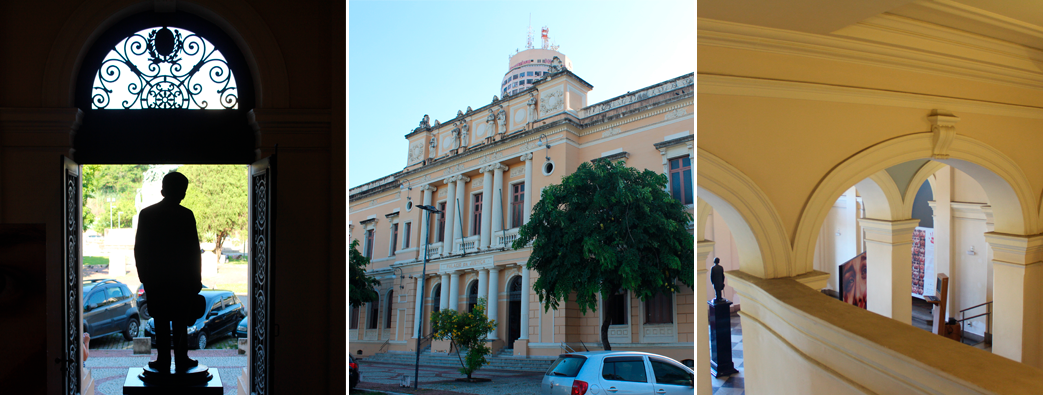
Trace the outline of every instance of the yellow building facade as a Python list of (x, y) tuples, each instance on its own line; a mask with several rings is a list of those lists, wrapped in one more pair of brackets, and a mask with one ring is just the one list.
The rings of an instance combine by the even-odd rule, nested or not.
[[(1043, 162), (1036, 153), (1043, 147), (1043, 40), (1043, 19), (1035, 3), (932, 0), (846, 3), (800, 1), (698, 2), (697, 233), (699, 263), (724, 254), (735, 262), (727, 278), (741, 304), (746, 392), (751, 393), (809, 394), (900, 393), (1043, 393), (1043, 211)], [(950, 275), (949, 317), (961, 318), (953, 311), (991, 301), (991, 353), (910, 326), (910, 286), (911, 234), (919, 222), (912, 214), (914, 198), (925, 181), (932, 190), (937, 272)], [(867, 309), (849, 305), (818, 291), (836, 287), (836, 256), (863, 252), (867, 252)], [(709, 369), (705, 341), (698, 341), (700, 369)], [(700, 374), (699, 392), (710, 393), (710, 378)], [(699, 285), (705, 284), (705, 267), (700, 265)]]
[[(625, 160), (628, 166), (662, 172), (679, 179), (675, 194), (694, 208), (692, 162), (694, 155), (694, 74), (687, 74), (598, 103), (587, 104), (587, 94), (593, 87), (556, 58), (547, 73), (514, 94), (459, 112), (455, 118), (442, 122), (425, 117), (408, 138), (407, 166), (401, 171), (349, 190), (349, 237), (360, 241), (361, 252), (372, 259), (366, 273), (380, 280), (380, 301), (349, 311), (349, 347), (351, 354), (367, 356), (386, 351), (415, 351), (417, 335), (429, 336), (431, 311), (449, 308), (464, 312), (478, 296), (489, 300), (488, 314), (499, 324), (491, 334), (493, 353), (505, 350), (515, 356), (557, 356), (565, 345), (578, 349), (600, 349), (600, 330), (606, 302), (597, 311), (581, 314), (574, 302), (546, 312), (531, 289), (539, 273), (524, 268), (531, 250), (510, 248), (544, 187), (557, 183), (583, 162), (604, 159)], [(618, 315), (626, 318), (625, 324), (609, 326), (612, 349), (656, 352), (679, 360), (694, 359), (695, 298), (693, 290), (681, 285), (682, 290), (666, 300), (643, 302), (629, 294), (620, 296)], [(418, 205), (433, 205), (445, 214), (428, 217)], [(431, 342), (433, 352), (448, 352), (448, 342)], [(426, 276), (422, 276), (425, 248), (428, 259)], [(424, 288), (422, 301), (417, 290)]]

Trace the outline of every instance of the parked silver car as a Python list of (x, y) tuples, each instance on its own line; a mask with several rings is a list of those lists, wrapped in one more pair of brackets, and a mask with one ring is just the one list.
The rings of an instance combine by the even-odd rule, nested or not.
[(548, 370), (541, 384), (541, 395), (574, 395), (597, 394), (621, 395), (628, 394), (664, 394), (668, 395), (677, 394), (689, 395), (695, 392), (693, 371), (669, 357), (643, 352), (629, 352), (599, 351), (561, 354)]

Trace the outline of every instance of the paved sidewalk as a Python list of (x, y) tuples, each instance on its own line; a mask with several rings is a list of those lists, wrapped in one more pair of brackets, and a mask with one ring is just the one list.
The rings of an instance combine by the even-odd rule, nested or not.
[[(149, 361), (155, 359), (156, 351), (148, 355), (142, 354), (133, 354), (131, 350), (91, 350), (86, 365), (95, 381), (95, 395), (118, 395), (123, 393), (122, 389), (129, 367), (142, 367)], [(235, 395), (237, 390), (237, 379), (248, 362), (246, 355), (238, 355), (236, 350), (189, 350), (189, 357), (198, 360), (201, 364), (206, 365), (212, 370), (218, 369), (225, 395)]]
[[(488, 394), (538, 394), (543, 377), (543, 372), (529, 372), (481, 369), (471, 376), (475, 378), (490, 378), (492, 382), (476, 383), (458, 382), (454, 379), (467, 377), (458, 372), (460, 365), (444, 366), (422, 366), (419, 370), (419, 386), (425, 395)], [(414, 376), (414, 365), (409, 365), (369, 362), (363, 360), (359, 360), (361, 380), (356, 388), (401, 393), (413, 393), (412, 386), (406, 389), (399, 386), (402, 376), (408, 376), (411, 381)]]

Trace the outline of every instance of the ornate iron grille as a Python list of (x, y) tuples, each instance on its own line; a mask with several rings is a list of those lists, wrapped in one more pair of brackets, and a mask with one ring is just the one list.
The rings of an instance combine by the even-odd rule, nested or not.
[(79, 287), (81, 287), (79, 272), (79, 228), (80, 224), (79, 207), (79, 176), (78, 171), (69, 168), (69, 161), (63, 158), (65, 165), (64, 173), (65, 177), (65, 225), (63, 230), (65, 242), (65, 267), (66, 281), (65, 286), (66, 304), (65, 327), (67, 331), (65, 341), (65, 393), (71, 395), (80, 394), (80, 367), (81, 345), (80, 332), (82, 324), (79, 314), (81, 309)]
[(268, 261), (269, 255), (268, 242), (270, 234), (269, 213), (268, 177), (271, 172), (266, 171), (259, 173), (255, 173), (252, 177), (253, 196), (253, 231), (252, 238), (254, 257), (253, 288), (254, 298), (251, 321), (253, 325), (253, 330), (251, 342), (253, 346), (253, 352), (251, 356), (253, 368), (253, 393), (260, 395), (267, 394), (268, 383), (267, 368), (268, 364), (269, 326), (267, 319), (267, 297), (270, 289)]
[[(144, 29), (122, 40), (107, 54), (96, 73), (92, 90), (92, 109), (234, 109), (238, 107), (237, 87), (235, 79), (224, 56), (212, 43), (190, 31), (180, 28), (164, 26)], [(210, 106), (215, 100), (221, 106)]]

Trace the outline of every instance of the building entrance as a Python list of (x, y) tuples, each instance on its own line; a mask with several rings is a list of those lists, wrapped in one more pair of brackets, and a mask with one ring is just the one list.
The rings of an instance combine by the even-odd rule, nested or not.
[(508, 288), (508, 331), (507, 344), (506, 348), (513, 349), (514, 342), (521, 336), (521, 301), (522, 297), (521, 276), (515, 276), (511, 281)]

